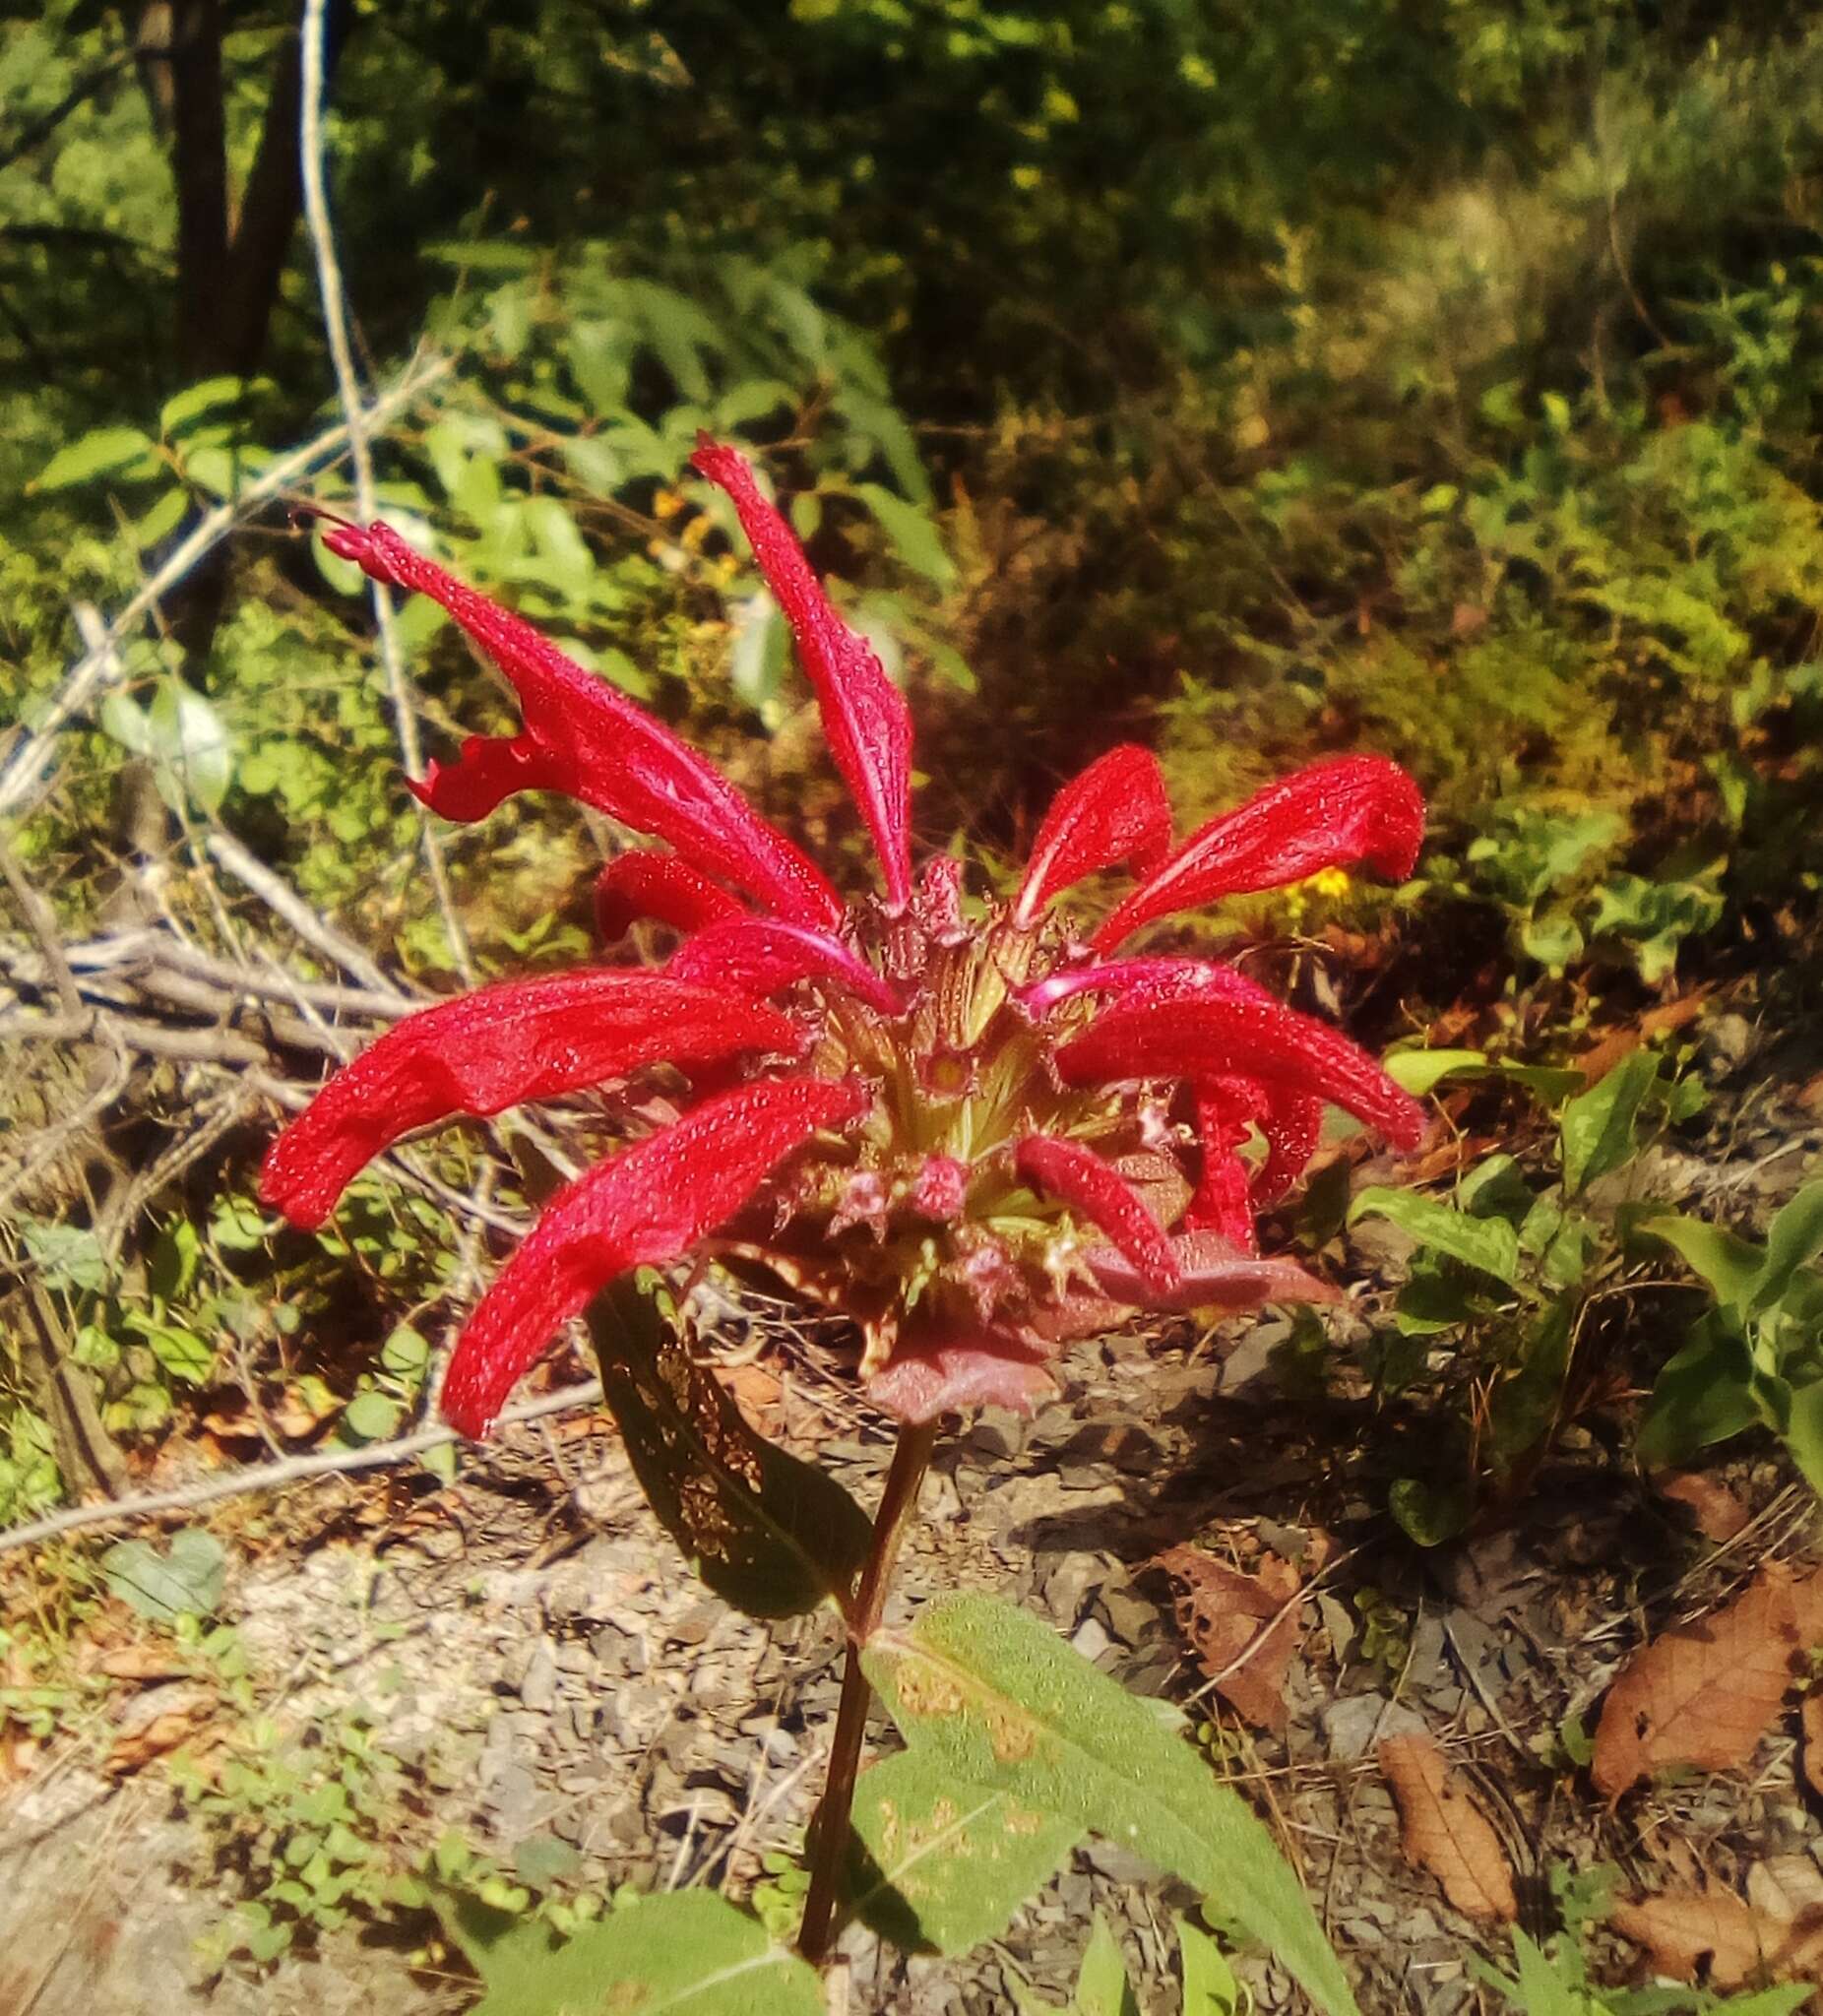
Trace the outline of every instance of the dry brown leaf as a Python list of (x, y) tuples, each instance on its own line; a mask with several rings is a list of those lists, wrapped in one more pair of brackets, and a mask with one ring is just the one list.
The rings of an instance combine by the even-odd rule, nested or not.
[(1668, 1471), (1657, 1473), (1652, 1481), (1661, 1495), (1688, 1508), (1702, 1537), (1718, 1544), (1732, 1539), (1746, 1526), (1750, 1515), (1737, 1496), (1715, 1478), (1704, 1473)]
[[(1160, 1554), (1156, 1563), (1187, 1586), (1175, 1605), (1178, 1620), (1205, 1675), (1216, 1681), (1217, 1690), (1248, 1723), (1280, 1733), (1286, 1726), (1285, 1675), (1299, 1640), (1299, 1607), (1285, 1608), (1301, 1587), (1295, 1568), (1272, 1554), (1264, 1557), (1258, 1576), (1249, 1576), (1194, 1546), (1182, 1544)], [(1231, 1672), (1226, 1670), (1239, 1658), (1243, 1662)]]
[(1792, 1588), (1796, 1629), (1800, 1645), (1805, 1648), (1823, 1648), (1823, 1569), (1819, 1569), (1796, 1581)]
[(1426, 1735), (1388, 1737), (1378, 1745), (1377, 1758), (1397, 1800), (1403, 1823), (1403, 1845), (1408, 1861), (1437, 1877), (1450, 1903), (1468, 1918), (1511, 1923), (1519, 1915), (1511, 1864), (1492, 1826), (1454, 1778), (1438, 1745)]
[(765, 1417), (779, 1404), (783, 1390), (782, 1382), (776, 1374), (756, 1361), (725, 1368), (716, 1368), (722, 1384), (750, 1420)]
[(190, 1670), (174, 1647), (141, 1643), (118, 1646), (100, 1653), (94, 1662), (94, 1670), (98, 1675), (126, 1681), (143, 1682), (162, 1681), (181, 1677)]
[(1802, 1767), (1805, 1780), (1813, 1793), (1823, 1798), (1823, 1689), (1806, 1695), (1801, 1712), (1803, 1739)]
[(1571, 1061), (1592, 1087), (1624, 1058), (1656, 1036), (1676, 1031), (1697, 1018), (1706, 1006), (1709, 990), (1705, 988), (1646, 1011), (1635, 1024), (1612, 1030), (1591, 1048)]
[(215, 1703), (213, 1691), (199, 1684), (176, 1683), (135, 1697), (120, 1724), (103, 1764), (104, 1772), (113, 1777), (127, 1776), (181, 1745), (204, 1725)]
[(1714, 1772), (1738, 1767), (1749, 1759), (1792, 1682), (1794, 1658), (1801, 1645), (1792, 1581), (1783, 1567), (1770, 1563), (1734, 1603), (1707, 1617), (1663, 1634), (1629, 1660), (1607, 1695), (1596, 1736), (1592, 1775), (1596, 1788), (1613, 1799), (1642, 1778), (1680, 1765)]
[(1608, 1922), (1610, 1928), (1646, 1951), (1654, 1971), (1679, 1981), (1694, 1982), (1707, 1962), (1706, 1984), (1726, 1988), (1739, 1985), (1774, 1966), (1788, 1939), (1790, 1926), (1757, 1913), (1729, 1890), (1714, 1888), (1674, 1890), (1616, 1903)]

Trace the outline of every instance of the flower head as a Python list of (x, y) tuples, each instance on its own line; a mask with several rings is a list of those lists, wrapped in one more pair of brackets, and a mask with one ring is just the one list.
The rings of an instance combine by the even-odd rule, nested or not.
[[(455, 1426), (478, 1436), (561, 1326), (620, 1273), (692, 1255), (765, 1269), (859, 1325), (866, 1391), (884, 1409), (913, 1421), (986, 1402), (1029, 1408), (1068, 1340), (1115, 1326), (1133, 1311), (1333, 1299), (1335, 1291), (1288, 1259), (1258, 1256), (1254, 1218), (1302, 1174), (1331, 1102), (1409, 1148), (1420, 1137), (1421, 1111), (1362, 1050), (1224, 964), (1120, 952), (1144, 925), (1218, 898), (1363, 867), (1396, 879), (1410, 873), (1423, 833), (1422, 800), (1401, 769), (1372, 755), (1322, 762), (1265, 789), (1176, 846), (1157, 760), (1131, 744), (1111, 749), (1057, 793), (1014, 901), (965, 910), (960, 863), (938, 855), (913, 880), (910, 833), (911, 725), (906, 704), (866, 643), (842, 620), (739, 452), (702, 440), (695, 466), (725, 490), (793, 634), (841, 771), (876, 847), (884, 889), (845, 903), (821, 871), (668, 729), (379, 526), (334, 525), (327, 542), (373, 577), (428, 596), (449, 610), (516, 687), (525, 724), (510, 739), (473, 738), (412, 789), (436, 812), (472, 821), (521, 788), (559, 789), (669, 848), (621, 854), (602, 872), (597, 914), (609, 943), (647, 917), (682, 939), (661, 971), (623, 965), (489, 987), (408, 1018), (331, 1081), (268, 1155), (262, 1195), (301, 1226), (320, 1225), (356, 1171), (407, 1133), (460, 1115), (666, 1073), (666, 1096), (637, 1107), (677, 1112), (557, 1194), (472, 1313), (452, 1361), (444, 1407)], [(1054, 905), (1087, 876), (1127, 864), (1140, 880), (1085, 944)]]

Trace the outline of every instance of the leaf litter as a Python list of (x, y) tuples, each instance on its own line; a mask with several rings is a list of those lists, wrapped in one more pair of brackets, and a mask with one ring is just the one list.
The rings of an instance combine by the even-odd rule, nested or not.
[(1508, 1923), (1518, 1920), (1519, 1908), (1512, 1867), (1493, 1828), (1449, 1766), (1440, 1746), (1427, 1735), (1389, 1736), (1378, 1745), (1377, 1756), (1401, 1813), (1405, 1856), (1413, 1865), (1436, 1877), (1450, 1903), (1465, 1916), (1478, 1921)]

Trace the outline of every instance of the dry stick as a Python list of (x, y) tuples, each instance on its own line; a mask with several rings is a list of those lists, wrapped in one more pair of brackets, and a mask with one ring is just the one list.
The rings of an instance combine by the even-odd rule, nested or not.
[(849, 1645), (825, 1790), (813, 1827), (812, 1873), (799, 1939), (799, 1952), (815, 1966), (826, 1958), (834, 1929), (853, 1794), (858, 1771), (872, 1690), (861, 1666), (861, 1655), (879, 1626), (900, 1545), (928, 1467), (938, 1431), (936, 1421), (909, 1425), (901, 1431), (874, 1525), (872, 1542), (849, 1623)]
[[(297, 1456), (237, 1472), (233, 1476), (100, 1505), (74, 1508), (0, 1534), (0, 1555), (82, 1530), (116, 1525), (162, 1513), (192, 1510), (235, 1496), (254, 1494), (303, 1480), (393, 1465), (461, 1439), (453, 1428), (433, 1427), (391, 1442)], [(599, 1404), (602, 1390), (598, 1378), (504, 1410), (499, 1418), (500, 1426)]]
[[(345, 293), (334, 239), (325, 182), (321, 122), (324, 76), (325, 0), (304, 0), (300, 38), (301, 57), (300, 157), (304, 217), (313, 248), (326, 334), (340, 400), (346, 422), (356, 511), (364, 523), (378, 515), (367, 424), (350, 346)], [(401, 752), (409, 777), (422, 777), (423, 764), (414, 696), (408, 680), (399, 644), (391, 587), (374, 580), (370, 585), (379, 646)], [(440, 839), (426, 809), (420, 807), (420, 830), (425, 860), (459, 973), (469, 985), (476, 983), (471, 949), (453, 899)]]
[[(117, 682), (125, 673), (119, 654), (141, 623), (173, 586), (239, 523), (341, 452), (349, 435), (346, 420), (274, 462), (235, 497), (207, 513), (108, 624), (85, 633), (85, 652), (38, 714), (36, 726), (15, 746), (0, 775), (0, 819), (28, 812), (44, 782), (59, 731), (87, 707), (97, 691)], [(411, 402), (453, 367), (451, 359), (439, 358), (412, 366), (362, 413), (363, 423), (372, 428)]]
[(257, 896), (315, 950), (378, 993), (389, 995), (404, 1004), (412, 1002), (360, 948), (327, 922), (276, 873), (259, 860), (225, 829), (217, 828), (205, 843), (209, 856)]

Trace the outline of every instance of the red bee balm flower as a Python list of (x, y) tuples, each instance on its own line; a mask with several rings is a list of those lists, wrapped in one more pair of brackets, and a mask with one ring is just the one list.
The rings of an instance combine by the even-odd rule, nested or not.
[[(1113, 956), (1137, 929), (1175, 912), (1359, 863), (1396, 880), (1410, 874), (1423, 834), (1423, 803), (1402, 770), (1373, 755), (1324, 761), (1267, 788), (1172, 850), (1171, 816), (1156, 759), (1133, 745), (1113, 748), (1057, 793), (1015, 900), (965, 919), (959, 863), (941, 855), (911, 875), (909, 710), (869, 647), (839, 615), (739, 452), (702, 440), (695, 466), (727, 492), (805, 662), (836, 760), (874, 841), (885, 888), (845, 905), (819, 869), (667, 728), (380, 526), (331, 525), (327, 544), (378, 580), (431, 597), (489, 654), (519, 694), (525, 726), (510, 739), (473, 738), (412, 789), (436, 812), (474, 821), (526, 788), (565, 791), (669, 849), (624, 853), (602, 873), (597, 911), (609, 941), (645, 917), (683, 936), (665, 971), (613, 967), (487, 988), (406, 1019), (332, 1081), (269, 1153), (261, 1194), (300, 1226), (319, 1226), (358, 1168), (412, 1129), (661, 1070), (705, 1082), (679, 1117), (592, 1168), (555, 1198), (474, 1311), (453, 1356), (444, 1408), (460, 1430), (478, 1436), (562, 1325), (620, 1273), (692, 1255), (770, 1265), (785, 1282), (852, 1315), (865, 1342), (859, 1370), (877, 1404), (914, 1421), (988, 1401), (1030, 1408), (1065, 1341), (1117, 1325), (1132, 1310), (1332, 1300), (1336, 1292), (1287, 1259), (1257, 1257), (1254, 1216), (1302, 1174), (1331, 1102), (1409, 1149), (1420, 1138), (1421, 1110), (1364, 1052), (1226, 966), (1185, 958)], [(1085, 945), (1052, 905), (1082, 878), (1128, 863), (1142, 879)]]

